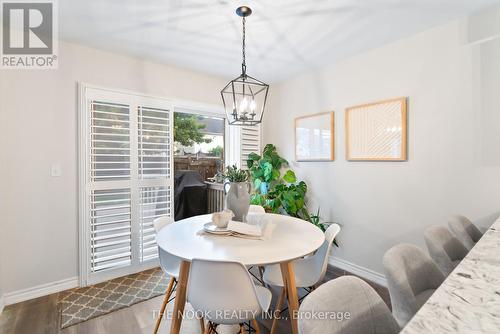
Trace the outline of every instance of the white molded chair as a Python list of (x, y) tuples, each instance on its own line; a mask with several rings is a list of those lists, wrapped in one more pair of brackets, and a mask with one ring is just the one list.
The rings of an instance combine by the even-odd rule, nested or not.
[[(258, 205), (250, 205), (247, 216), (248, 215), (259, 215), (264, 214), (266, 213), (264, 208), (262, 206)], [(263, 266), (258, 266), (258, 267), (260, 278), (253, 276), (263, 284), (263, 280), (264, 268)], [(250, 266), (248, 268), (249, 272), (253, 267), (254, 266)], [(253, 275), (254, 275), (251, 271), (250, 273)]]
[[(178, 279), (181, 260), (178, 258), (166, 252), (158, 246), (159, 258), (160, 266), (163, 271), (170, 277), (167, 289), (161, 309), (155, 326), (154, 333), (155, 334), (157, 333), (162, 319), (164, 314), (165, 309), (169, 301)], [(173, 218), (169, 217), (161, 217), (154, 220), (153, 223), (156, 233), (157, 233), (164, 227), (174, 222)]]
[(237, 262), (227, 262), (192, 259), (187, 289), (187, 299), (197, 313), (204, 314), (205, 318), (209, 323), (205, 333), (212, 333), (218, 324), (229, 325), (240, 324), (240, 332), (244, 332), (243, 324), (251, 321), (255, 329), (259, 331), (258, 323), (255, 319), (256, 315), (268, 310), (272, 297), (271, 293), (267, 288), (255, 285), (245, 266)]
[[(296, 286), (306, 288), (312, 287), (321, 281), (325, 277), (328, 262), (328, 258), (334, 239), (340, 231), (340, 226), (337, 224), (331, 224), (325, 232), (325, 240), (321, 247), (312, 255), (307, 257), (296, 260), (293, 262), (295, 274)], [(284, 287), (279, 263), (278, 264), (265, 266), (264, 277), (264, 282), (270, 285)]]
[(250, 205), (248, 213), (265, 213), (265, 209), (261, 206), (257, 205)]
[(153, 224), (156, 233), (157, 233), (164, 227), (174, 222), (174, 219), (171, 217), (163, 216), (165, 217), (161, 217), (154, 219)]
[[(315, 286), (322, 281), (326, 273), (328, 263), (328, 259), (333, 242), (335, 238), (340, 231), (340, 226), (337, 224), (331, 224), (325, 232), (325, 240), (321, 247), (312, 255), (293, 261), (295, 275), (296, 287), (305, 289), (309, 292), (313, 290)], [(276, 307), (277, 313), (281, 312), (282, 305), (285, 299), (286, 293), (282, 277), (281, 268), (279, 264), (266, 266), (263, 277), (264, 283), (271, 285), (278, 286), (282, 288)], [(273, 320), (272, 331), (277, 324), (276, 318)]]

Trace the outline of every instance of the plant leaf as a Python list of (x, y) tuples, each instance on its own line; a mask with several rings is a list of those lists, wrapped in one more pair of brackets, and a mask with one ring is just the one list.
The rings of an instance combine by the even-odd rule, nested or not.
[(253, 161), (257, 161), (261, 159), (261, 156), (253, 152), (252, 152), (248, 155), (248, 159)]
[(295, 173), (292, 170), (288, 170), (283, 177), (284, 180), (288, 183), (295, 183), (296, 181), (296, 177)]
[(279, 179), (280, 175), (280, 173), (279, 169), (273, 169), (272, 172), (271, 177), (272, 175), (272, 180), (276, 180)]
[(267, 182), (271, 181), (272, 177), (272, 171), (273, 169), (271, 163), (267, 162), (265, 162), (263, 166), (264, 174), (264, 180)]
[(302, 209), (304, 206), (304, 202), (305, 202), (303, 197), (299, 197), (296, 201), (296, 205), (298, 209)]
[(259, 192), (260, 191), (260, 187), (262, 183), (263, 182), (259, 179), (255, 179), (254, 181), (254, 185), (255, 189)]

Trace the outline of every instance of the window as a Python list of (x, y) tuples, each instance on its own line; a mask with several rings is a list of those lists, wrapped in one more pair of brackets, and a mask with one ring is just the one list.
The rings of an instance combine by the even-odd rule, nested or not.
[(221, 117), (202, 115), (199, 111), (176, 108), (174, 115), (174, 156), (175, 170), (197, 170), (205, 180), (212, 178), (217, 172), (222, 170), (224, 166), (225, 156), (225, 119)]
[(173, 216), (173, 159), (172, 106), (168, 100), (100, 89), (82, 85), (80, 115), (80, 183), (81, 193), (80, 210), (81, 260), (82, 286), (151, 267), (156, 264), (157, 252), (153, 222), (155, 218), (163, 216)]

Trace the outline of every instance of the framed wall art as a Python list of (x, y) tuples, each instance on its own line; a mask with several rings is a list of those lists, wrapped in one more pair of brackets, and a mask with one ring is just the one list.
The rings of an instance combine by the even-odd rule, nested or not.
[(295, 157), (296, 161), (334, 161), (334, 112), (327, 112), (299, 117), (295, 119)]
[(347, 108), (345, 113), (346, 153), (346, 159), (350, 161), (407, 161), (407, 98), (404, 97), (351, 107)]

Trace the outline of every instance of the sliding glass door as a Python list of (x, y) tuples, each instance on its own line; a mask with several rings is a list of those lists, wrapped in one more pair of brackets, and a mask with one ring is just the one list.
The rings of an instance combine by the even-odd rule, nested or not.
[(82, 85), (80, 92), (80, 211), (80, 269), (81, 285), (86, 285), (146, 269), (157, 265), (157, 250), (153, 225), (153, 219), (163, 216), (173, 216), (173, 140), (172, 125), (173, 119), (172, 106), (168, 100), (103, 89)]

